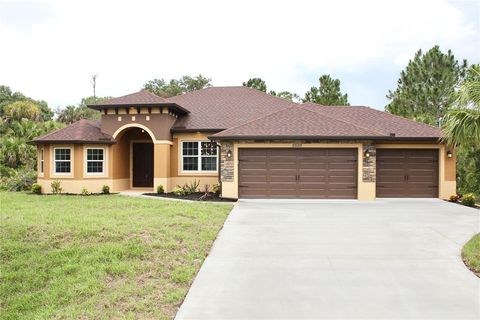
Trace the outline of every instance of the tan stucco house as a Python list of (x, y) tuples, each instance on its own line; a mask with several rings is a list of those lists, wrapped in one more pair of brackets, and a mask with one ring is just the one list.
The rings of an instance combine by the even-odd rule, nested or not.
[(38, 149), (38, 181), (44, 193), (51, 192), (51, 181), (60, 180), (64, 192), (79, 193), (84, 188), (91, 192), (100, 192), (103, 185), (109, 185), (113, 192), (136, 188), (154, 191), (160, 183), (168, 193), (177, 185), (199, 180), (202, 187), (220, 182), (224, 198), (320, 198), (373, 200), (380, 197), (420, 197), (447, 198), (456, 191), (455, 152), (439, 141), (441, 131), (437, 128), (363, 106), (324, 106), (311, 103), (298, 104), (246, 87), (211, 87), (166, 99), (144, 91), (109, 100), (89, 107), (101, 111), (100, 121), (81, 120), (67, 127), (34, 139)]

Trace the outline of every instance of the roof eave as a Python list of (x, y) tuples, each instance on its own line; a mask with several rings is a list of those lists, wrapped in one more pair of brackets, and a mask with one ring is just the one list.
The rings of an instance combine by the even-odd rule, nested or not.
[(394, 136), (396, 137), (388, 136), (305, 136), (299, 135), (295, 136), (289, 135), (290, 136), (270, 135), (248, 135), (240, 136), (236, 135), (224, 136), (217, 136), (213, 135), (208, 137), (209, 139), (216, 140), (374, 140), (397, 141), (439, 141), (441, 137), (408, 137)]
[(68, 144), (66, 143), (73, 144), (102, 144), (114, 144), (118, 143), (114, 140), (56, 140), (52, 139), (54, 140), (32, 140), (27, 142), (27, 144), (35, 145), (42, 144)]
[(202, 132), (213, 132), (217, 133), (225, 130), (224, 128), (218, 129), (220, 128), (193, 128), (177, 127), (173, 127), (170, 129), (171, 133), (183, 133)]
[(99, 111), (108, 108), (130, 107), (128, 106), (136, 107), (156, 107), (154, 106), (163, 107), (172, 107), (184, 114), (188, 114), (191, 112), (190, 111), (179, 105), (175, 103), (134, 103), (130, 104), (97, 104), (87, 105), (87, 107)]

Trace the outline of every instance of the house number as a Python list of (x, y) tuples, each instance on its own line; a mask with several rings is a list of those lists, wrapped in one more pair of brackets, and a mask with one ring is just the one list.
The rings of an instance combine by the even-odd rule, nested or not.
[(301, 147), (302, 145), (302, 143), (300, 142), (294, 142), (292, 145), (292, 147)]

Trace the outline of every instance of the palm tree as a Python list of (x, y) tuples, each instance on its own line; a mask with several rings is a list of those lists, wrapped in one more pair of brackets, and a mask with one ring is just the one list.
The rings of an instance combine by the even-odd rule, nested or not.
[(443, 130), (444, 140), (449, 144), (454, 146), (467, 143), (472, 143), (480, 147), (480, 65), (475, 65), (469, 70), (470, 74), (461, 86), (458, 95), (457, 101), (457, 106), (449, 111), (446, 115), (443, 122)]

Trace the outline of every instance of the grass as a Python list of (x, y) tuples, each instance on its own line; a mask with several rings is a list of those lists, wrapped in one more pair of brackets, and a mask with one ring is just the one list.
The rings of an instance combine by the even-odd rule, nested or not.
[(11, 193), (1, 192), (0, 197), (1, 204), (0, 242), (0, 319), (50, 319), (55, 318), (70, 319), (87, 318), (104, 319), (119, 318), (168, 319), (174, 316), (231, 208), (229, 204), (197, 203), (185, 203), (155, 199), (131, 198), (117, 195), (103, 196), (40, 196), (21, 193)]
[(462, 250), (462, 256), (465, 263), (476, 275), (480, 277), (480, 233), (471, 238), (464, 246)]

